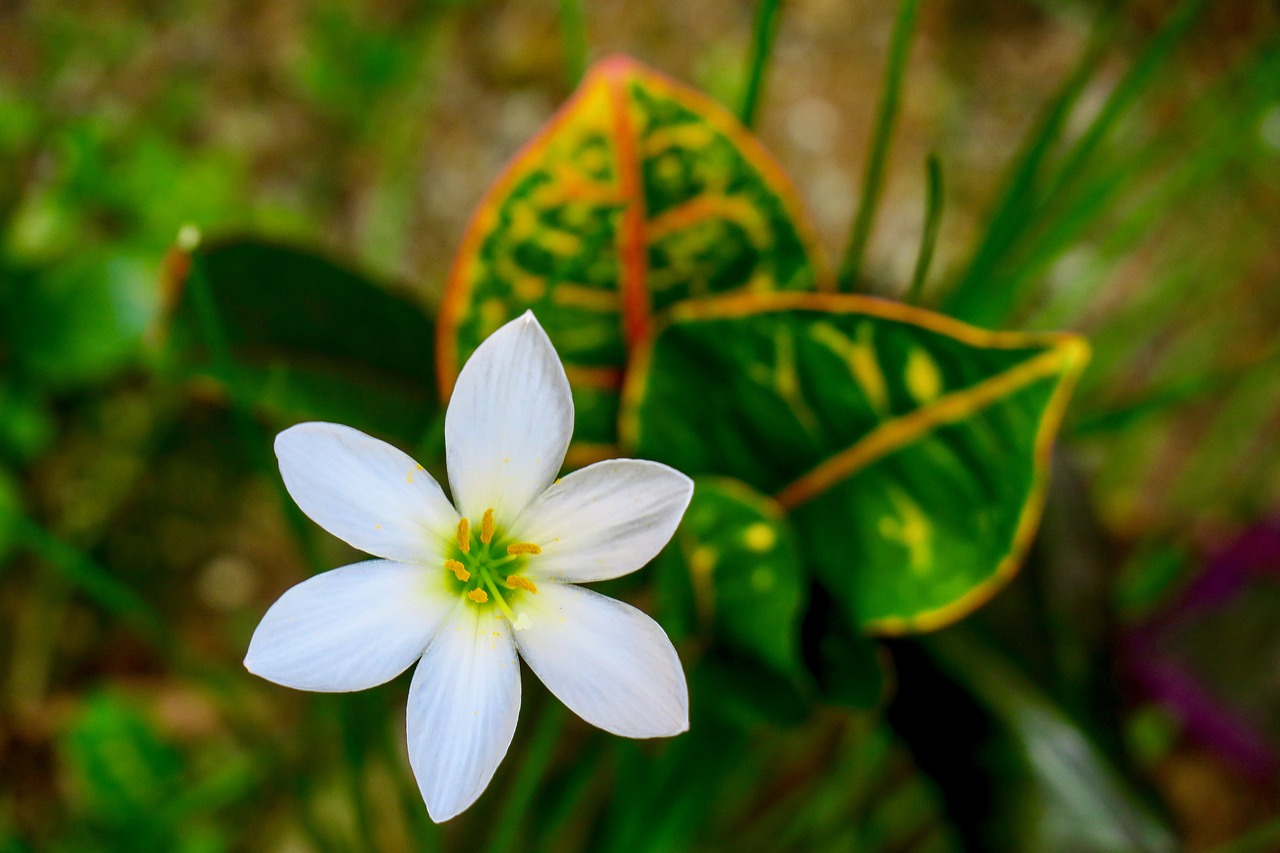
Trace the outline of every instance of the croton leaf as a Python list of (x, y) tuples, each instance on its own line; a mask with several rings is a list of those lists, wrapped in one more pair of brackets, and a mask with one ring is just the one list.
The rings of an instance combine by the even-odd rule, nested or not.
[(887, 634), (930, 630), (952, 622), (981, 604), (1015, 573), (1033, 535), (1043, 505), (1051, 446), (1073, 384), (1088, 358), (1087, 343), (1073, 335), (987, 332), (914, 307), (861, 296), (775, 293), (683, 302), (636, 354), (624, 398), (621, 434), (625, 446), (643, 458), (659, 459), (689, 473), (730, 476), (776, 498), (789, 512), (807, 563), (858, 625)]
[(533, 309), (563, 358), (574, 392), (577, 420), (571, 465), (614, 454), (619, 389), (630, 346), (645, 336), (654, 313), (685, 298), (735, 291), (805, 290), (830, 287), (830, 278), (792, 186), (765, 150), (731, 114), (704, 96), (618, 56), (595, 66), (567, 104), (500, 175), (475, 213), (456, 259), (439, 316), (438, 365), (441, 392), (447, 397), (461, 364), (489, 333), (527, 309)]
[[(807, 583), (790, 526), (780, 505), (739, 482), (723, 478), (698, 479), (694, 496), (671, 546), (664, 550), (657, 566), (668, 612), (682, 602), (695, 612), (676, 621), (686, 623), (695, 621), (713, 629), (717, 641), (788, 676), (799, 676), (802, 670), (799, 652), (799, 621)], [(673, 588), (688, 591), (685, 595), (670, 594)]]

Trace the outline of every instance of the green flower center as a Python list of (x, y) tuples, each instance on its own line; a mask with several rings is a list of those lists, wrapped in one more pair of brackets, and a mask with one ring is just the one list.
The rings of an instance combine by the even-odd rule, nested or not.
[(484, 513), (479, 531), (473, 531), (469, 518), (462, 518), (458, 525), (456, 539), (451, 548), (451, 556), (445, 560), (444, 567), (454, 574), (462, 595), (477, 606), (494, 605), (518, 628), (529, 618), (523, 614), (517, 616), (507, 601), (525, 593), (537, 594), (536, 584), (522, 573), (531, 557), (541, 553), (541, 547), (535, 543), (514, 541), (496, 531), (493, 508), (489, 508)]

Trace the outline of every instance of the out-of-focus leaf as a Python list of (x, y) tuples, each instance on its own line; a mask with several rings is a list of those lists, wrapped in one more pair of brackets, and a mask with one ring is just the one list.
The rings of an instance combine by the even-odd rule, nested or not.
[(802, 670), (798, 646), (799, 623), (803, 592), (807, 584), (791, 530), (780, 506), (741, 483), (721, 478), (698, 480), (691, 503), (671, 545), (664, 551), (657, 571), (681, 574), (680, 586), (692, 589), (695, 608), (702, 622), (712, 625), (717, 639), (738, 652), (752, 657), (785, 675), (796, 677)]
[(6, 459), (20, 464), (29, 460), (41, 452), (54, 436), (55, 426), (45, 400), (15, 382), (0, 381), (0, 459)]
[[(296, 249), (248, 240), (235, 240), (201, 248), (191, 256), (173, 256), (178, 268), (167, 317), (170, 344), (186, 370), (231, 386), (230, 391), (247, 397), (241, 403), (265, 410), (283, 420), (319, 419), (339, 421), (407, 443), (419, 442), (438, 411), (432, 356), (433, 326), (426, 312), (418, 305), (325, 258)], [(219, 364), (218, 350), (224, 345), (231, 365)], [(209, 297), (202, 305), (198, 288)]]
[[(925, 640), (923, 649), (906, 644), (896, 649), (901, 682), (897, 701), (890, 707), (890, 720), (909, 742), (921, 767), (935, 778), (969, 849), (1009, 849), (1069, 853), (1161, 853), (1178, 849), (1173, 835), (1082, 729), (991, 648), (968, 633), (956, 629)], [(946, 707), (947, 726), (938, 726), (939, 707)]]
[(159, 733), (140, 707), (123, 695), (105, 692), (91, 695), (56, 744), (71, 790), (71, 820), (63, 827), (64, 849), (171, 850), (189, 852), (226, 850), (226, 840), (214, 821), (205, 819), (211, 811), (245, 796), (255, 780), (244, 760), (223, 755), (217, 767), (193, 778), (186, 756)]
[(183, 763), (180, 752), (162, 741), (145, 718), (127, 702), (109, 694), (99, 694), (88, 701), (80, 715), (59, 742), (59, 750), (76, 792), (72, 805), (86, 818), (127, 832), (133, 824), (147, 824), (154, 810), (180, 792)]
[(920, 309), (864, 297), (821, 294), (761, 294), (685, 302), (639, 353), (627, 387), (620, 435), (637, 456), (661, 460), (689, 473), (735, 477), (776, 498), (790, 513), (803, 556), (852, 619), (866, 630), (889, 634), (935, 629), (966, 615), (990, 597), (1016, 572), (1035, 531), (1044, 500), (1051, 446), (1073, 385), (1089, 354), (1086, 343), (1076, 336), (986, 332)]
[(824, 590), (815, 587), (804, 621), (803, 632), (805, 660), (823, 699), (832, 704), (855, 710), (874, 708), (883, 702), (889, 690), (889, 678), (880, 644), (849, 623), (838, 606)]
[(732, 291), (806, 290), (831, 285), (811, 229), (788, 180), (762, 147), (734, 117), (709, 99), (620, 56), (595, 66), (572, 98), (494, 184), (476, 212), (455, 263), (440, 316), (439, 369), (441, 389), (448, 394), (461, 364), (487, 335), (528, 308), (534, 310), (564, 360), (574, 390), (578, 419), (571, 463), (613, 454), (619, 388), (629, 348), (647, 332), (653, 314), (683, 299)]
[(5, 310), (0, 318), (0, 339), (5, 339), (13, 363), (31, 380), (59, 388), (73, 387), (102, 380), (135, 362), (141, 351), (145, 331), (153, 316), (157, 299), (155, 272), (144, 260), (126, 255), (87, 255), (43, 270), (0, 270), (5, 279)]

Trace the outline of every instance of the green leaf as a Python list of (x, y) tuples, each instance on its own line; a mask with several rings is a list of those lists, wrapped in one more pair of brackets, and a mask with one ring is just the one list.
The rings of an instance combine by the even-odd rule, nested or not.
[(793, 534), (780, 506), (741, 483), (723, 478), (709, 478), (697, 481), (694, 496), (671, 545), (664, 552), (658, 563), (659, 585), (665, 589), (682, 588), (690, 590), (698, 621), (712, 627), (716, 639), (731, 649), (770, 666), (778, 672), (795, 678), (803, 672), (799, 654), (799, 621), (807, 580), (802, 569)]
[(762, 294), (689, 302), (679, 306), (638, 357), (624, 396), (622, 435), (630, 451), (691, 473), (734, 477), (775, 498), (789, 511), (805, 560), (854, 621), (865, 629), (887, 634), (934, 629), (962, 617), (988, 598), (1015, 573), (1035, 531), (1044, 498), (1051, 446), (1074, 382), (1087, 360), (1088, 346), (1076, 336), (986, 332), (916, 308), (865, 297), (821, 294)]
[[(320, 419), (338, 421), (406, 443), (420, 442), (439, 410), (433, 366), (433, 325), (420, 305), (330, 260), (297, 249), (249, 240), (215, 243), (189, 257), (175, 254), (168, 321), (169, 342), (183, 368), (247, 399), (239, 401), (283, 420)], [(200, 285), (209, 298), (202, 306), (192, 285)], [(222, 345), (231, 365), (219, 365)]]
[(831, 286), (811, 228), (786, 177), (757, 141), (731, 114), (702, 95), (618, 56), (594, 66), (573, 97), (496, 181), (474, 216), (456, 260), (440, 313), (439, 376), (446, 395), (466, 357), (498, 326), (532, 308), (566, 364), (579, 416), (569, 465), (615, 454), (618, 391), (630, 348), (645, 335), (654, 314), (685, 298), (735, 291), (803, 290)]

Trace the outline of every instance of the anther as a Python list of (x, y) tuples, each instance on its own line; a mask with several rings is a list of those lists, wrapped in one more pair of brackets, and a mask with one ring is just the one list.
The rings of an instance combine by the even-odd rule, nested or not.
[(457, 545), (462, 553), (469, 553), (470, 549), (470, 524), (469, 519), (464, 517), (460, 519), (457, 529)]
[(537, 594), (537, 588), (535, 583), (527, 577), (520, 575), (508, 575), (505, 582), (508, 587), (512, 588), (523, 589), (533, 594)]
[(460, 561), (449, 559), (444, 562), (445, 568), (453, 572), (459, 581), (464, 582), (468, 581), (470, 577), (470, 573)]
[(540, 546), (534, 543), (522, 542), (512, 543), (507, 548), (508, 555), (535, 555), (539, 554), (543, 551)]
[(470, 591), (465, 596), (472, 601), (478, 603), (486, 603), (489, 599), (488, 594), (482, 589), (477, 588)]
[(487, 508), (483, 514), (480, 539), (482, 543), (488, 545), (491, 541), (494, 534), (495, 527), (494, 522), (494, 512), (493, 508)]

